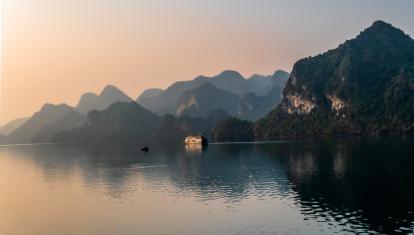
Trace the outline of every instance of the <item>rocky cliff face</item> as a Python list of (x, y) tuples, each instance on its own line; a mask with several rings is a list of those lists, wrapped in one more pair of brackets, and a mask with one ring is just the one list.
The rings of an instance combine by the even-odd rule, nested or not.
[(295, 64), (289, 80), (283, 93), (283, 99), (281, 105), (262, 120), (256, 124), (256, 134), (258, 138), (263, 139), (275, 138), (282, 136), (324, 135), (339, 134), (362, 134), (388, 132), (408, 132), (414, 130), (414, 40), (400, 30), (385, 22), (377, 21), (370, 27), (362, 32), (354, 39), (348, 41), (336, 48), (318, 56), (302, 59)]

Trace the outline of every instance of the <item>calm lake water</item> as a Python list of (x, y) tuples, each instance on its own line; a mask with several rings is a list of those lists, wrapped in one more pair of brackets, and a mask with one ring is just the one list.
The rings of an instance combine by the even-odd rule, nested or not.
[(77, 147), (48, 145), (0, 147), (0, 234), (15, 235), (26, 235), (137, 234), (150, 235), (171, 234), (175, 235), (234, 234), (299, 234), (396, 233), (407, 234), (414, 233), (414, 140), (409, 138), (388, 138), (384, 139), (290, 142), (254, 144), (210, 145), (206, 150), (177, 148), (152, 149), (148, 154), (129, 149), (109, 151), (83, 150)]

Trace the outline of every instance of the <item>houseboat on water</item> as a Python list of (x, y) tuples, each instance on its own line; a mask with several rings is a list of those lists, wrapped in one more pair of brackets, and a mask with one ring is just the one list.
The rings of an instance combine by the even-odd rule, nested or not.
[(196, 135), (193, 135), (185, 137), (184, 143), (187, 145), (197, 145), (206, 146), (208, 143), (208, 141), (205, 135), (201, 133), (200, 133)]

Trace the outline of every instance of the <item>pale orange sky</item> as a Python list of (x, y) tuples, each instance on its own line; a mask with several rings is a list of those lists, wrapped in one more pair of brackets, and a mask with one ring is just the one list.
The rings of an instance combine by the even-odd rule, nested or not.
[[(134, 99), (145, 89), (155, 87), (164, 88), (178, 80), (189, 80), (198, 75), (215, 75), (226, 69), (235, 69), (247, 77), (255, 73), (270, 74), (277, 69), (290, 70), (296, 60), (325, 51), (352, 37), (378, 19), (389, 21), (409, 33), (413, 32), (412, 1), (391, 1), (399, 4), (390, 5), (385, 1), (368, 0), (362, 5), (357, 1), (327, 1), (316, 0), (309, 5), (309, 1), (229, 0), (224, 1), (180, 0), (16, 0), (3, 0), (2, 57), (2, 85), (0, 123), (16, 118), (31, 115), (45, 103), (67, 103), (75, 106), (81, 94), (90, 91), (98, 93), (107, 84), (116, 85)], [(346, 14), (344, 10), (353, 11), (353, 15)]]

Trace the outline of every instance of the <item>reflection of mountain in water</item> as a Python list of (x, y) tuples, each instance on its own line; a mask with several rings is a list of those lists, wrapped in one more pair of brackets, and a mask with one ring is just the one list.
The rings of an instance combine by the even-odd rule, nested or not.
[(413, 226), (414, 216), (414, 189), (413, 185), (414, 173), (411, 169), (414, 165), (413, 139), (394, 139), (390, 139), (329, 142), (290, 144), (288, 157), (279, 159), (287, 169), (289, 181), (294, 185), (294, 189), (298, 194), (302, 209), (302, 213), (306, 215), (311, 219), (318, 219), (328, 222), (332, 220), (344, 225), (352, 225), (353, 232), (369, 229), (380, 232), (391, 233), (398, 231), (408, 233), (409, 228)]
[(202, 200), (212, 200), (220, 198), (233, 202), (254, 197), (260, 199), (286, 198), (294, 201), (303, 216), (312, 221), (320, 221), (345, 227), (350, 231), (374, 231), (386, 233), (412, 228), (414, 221), (414, 190), (412, 186), (414, 159), (413, 139), (380, 139), (382, 140), (326, 141), (282, 143), (263, 145), (212, 145), (200, 152), (186, 152), (184, 148), (151, 149), (150, 153), (142, 153), (138, 150), (130, 149), (119, 149), (102, 153), (98, 151), (85, 151), (67, 146), (48, 146), (25, 148), (20, 154), (34, 160), (42, 171), (46, 182), (57, 182), (68, 177), (75, 172), (80, 172), (86, 185), (92, 188), (99, 184), (104, 184), (109, 195), (113, 197), (121, 197), (125, 194), (137, 190), (137, 182), (141, 186), (156, 191), (162, 191), (177, 195), (191, 194)]

